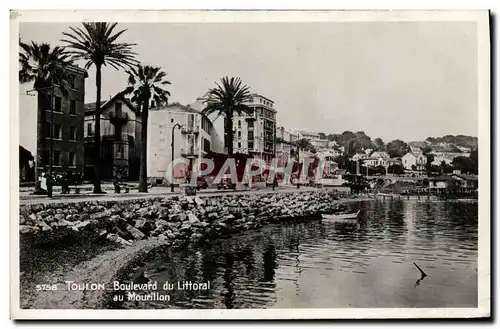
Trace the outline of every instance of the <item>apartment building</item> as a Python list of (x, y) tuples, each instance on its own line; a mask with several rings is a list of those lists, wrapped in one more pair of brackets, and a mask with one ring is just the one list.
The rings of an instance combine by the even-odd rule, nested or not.
[[(52, 155), (52, 172), (56, 174), (69, 172), (82, 174), (84, 169), (84, 149), (83, 144), (84, 108), (85, 80), (88, 76), (87, 71), (77, 66), (69, 66), (67, 69), (71, 77), (67, 93), (63, 93), (57, 84), (38, 92), (44, 92), (48, 95), (53, 94), (51, 107), (47, 108), (40, 112), (37, 119), (39, 125), (43, 125), (43, 136), (40, 143), (37, 143), (37, 153), (39, 169), (47, 172), (51, 156)], [(52, 122), (52, 133), (50, 130)], [(52, 143), (52, 154), (50, 152)]]
[(275, 155), (276, 150), (275, 146), (276, 140), (276, 117), (277, 111), (274, 107), (274, 102), (268, 98), (258, 94), (252, 94), (251, 99), (246, 105), (251, 109), (248, 114), (238, 116), (237, 114), (233, 119), (233, 128), (234, 132), (233, 147), (235, 153), (242, 153), (261, 158), (269, 162)]
[[(120, 93), (101, 103), (100, 129), (101, 139), (101, 165), (100, 169), (101, 179), (114, 179), (118, 177), (124, 180), (138, 180), (139, 176), (139, 166), (141, 143), (142, 120), (137, 106), (132, 103)], [(93, 168), (95, 121), (95, 103), (89, 103), (85, 105), (85, 177), (90, 180), (93, 176)]]
[(217, 132), (209, 118), (200, 112), (203, 106), (200, 100), (196, 102), (186, 106), (178, 103), (174, 103), (160, 106), (150, 109), (148, 122), (147, 177), (155, 184), (161, 184), (166, 183), (167, 171), (169, 166), (172, 161), (172, 141), (173, 143), (173, 159), (184, 158), (189, 160), (190, 165), (177, 164), (173, 166), (173, 178), (184, 178), (193, 164), (195, 159), (199, 159), (211, 152), (218, 153), (223, 153), (223, 144)]

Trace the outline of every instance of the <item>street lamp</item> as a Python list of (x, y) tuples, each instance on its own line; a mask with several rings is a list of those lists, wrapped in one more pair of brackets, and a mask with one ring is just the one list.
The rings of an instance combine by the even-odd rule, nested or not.
[(171, 170), (171, 175), (172, 179), (171, 186), (171, 192), (174, 192), (173, 178), (174, 176), (174, 168), (173, 164), (174, 160), (174, 132), (175, 128), (181, 129), (179, 128), (183, 127), (181, 125), (177, 123), (172, 128), (172, 133), (171, 152), (171, 165), (172, 163)]

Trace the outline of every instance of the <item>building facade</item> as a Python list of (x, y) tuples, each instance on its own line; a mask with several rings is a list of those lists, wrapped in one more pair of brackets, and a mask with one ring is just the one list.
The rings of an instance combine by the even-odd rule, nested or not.
[(407, 170), (416, 170), (421, 171), (425, 170), (425, 167), (427, 163), (427, 157), (422, 154), (421, 152), (419, 153), (408, 152), (401, 158), (403, 167)]
[[(209, 119), (200, 111), (202, 104), (198, 102), (187, 106), (177, 103), (165, 105), (150, 109), (148, 121), (147, 177), (155, 184), (163, 184), (167, 183), (165, 179), (169, 173), (167, 172), (168, 168), (172, 161), (172, 133), (173, 135), (173, 154), (174, 159), (181, 158), (188, 159), (192, 166), (195, 160), (200, 159), (211, 152), (216, 153), (223, 153), (223, 144), (218, 133)], [(177, 179), (185, 177), (188, 173), (189, 165), (181, 164), (176, 164), (173, 168), (173, 177)]]
[[(67, 70), (71, 77), (67, 93), (63, 93), (57, 84), (44, 91), (38, 91), (53, 94), (51, 107), (44, 109), (43, 114), (37, 118), (39, 124), (43, 125), (43, 138), (41, 143), (37, 143), (37, 156), (39, 159), (42, 171), (48, 171), (48, 166), (51, 158), (52, 166), (52, 173), (57, 174), (69, 172), (79, 174), (83, 174), (84, 166), (84, 150), (83, 141), (84, 137), (83, 130), (85, 114), (84, 106), (85, 84), (85, 78), (88, 76), (86, 70), (80, 68), (76, 66), (69, 66)], [(50, 151), (52, 143), (52, 155)], [(50, 128), (52, 122), (52, 132)]]
[(251, 94), (251, 100), (246, 105), (251, 109), (249, 113), (241, 116), (235, 115), (233, 118), (233, 149), (235, 153), (240, 153), (264, 159), (266, 162), (270, 162), (275, 155), (276, 150), (275, 146), (276, 142), (276, 117), (277, 111), (274, 107), (274, 102), (268, 98), (258, 94)]
[(288, 130), (283, 127), (278, 127), (276, 131), (276, 157), (279, 161), (278, 165), (282, 166), (286, 166), (288, 162), (296, 153), (296, 148), (295, 144), (298, 139), (298, 135)]
[[(139, 174), (139, 162), (140, 158), (142, 122), (137, 107), (121, 94), (118, 94), (107, 101), (101, 102), (100, 130), (101, 138), (101, 167), (100, 169), (101, 179), (112, 179), (119, 178), (125, 180), (138, 180)], [(95, 123), (95, 103), (85, 104), (85, 178), (90, 179), (93, 177), (93, 167)]]

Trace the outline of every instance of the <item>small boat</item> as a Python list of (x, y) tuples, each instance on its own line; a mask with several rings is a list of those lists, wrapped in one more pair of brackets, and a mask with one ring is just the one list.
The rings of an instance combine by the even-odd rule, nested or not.
[(350, 219), (354, 220), (358, 218), (360, 211), (359, 209), (357, 212), (353, 213), (341, 214), (337, 214), (327, 215), (323, 214), (323, 220), (335, 220)]

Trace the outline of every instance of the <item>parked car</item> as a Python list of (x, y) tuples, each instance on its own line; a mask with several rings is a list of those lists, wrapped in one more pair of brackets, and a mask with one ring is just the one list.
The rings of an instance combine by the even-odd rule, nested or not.
[(203, 177), (197, 177), (197, 189), (199, 190), (208, 188), (208, 184), (205, 178)]
[(222, 176), (221, 181), (217, 184), (217, 188), (220, 190), (221, 189), (235, 189), (236, 187), (236, 183), (234, 183), (233, 184), (230, 173)]

